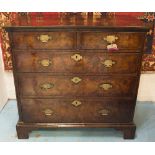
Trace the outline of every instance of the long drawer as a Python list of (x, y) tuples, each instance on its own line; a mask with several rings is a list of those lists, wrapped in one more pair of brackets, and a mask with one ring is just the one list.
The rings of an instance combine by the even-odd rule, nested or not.
[(83, 96), (96, 97), (109, 96), (126, 97), (124, 96), (130, 97), (134, 96), (136, 93), (138, 82), (137, 77), (129, 77), (123, 76), (125, 77), (101, 76), (56, 76), (49, 74), (31, 74), (26, 73), (22, 74), (18, 74), (19, 83), (19, 87), (21, 96), (27, 97), (30, 96), (38, 97), (45, 96), (43, 97), (60, 96)]
[(13, 39), (13, 48), (18, 49), (74, 49), (76, 45), (76, 32), (43, 32), (39, 32), (35, 31), (37, 32), (14, 32), (12, 33)]
[(64, 52), (56, 51), (52, 52), (48, 51), (15, 51), (15, 57), (16, 67), (18, 72), (41, 72), (62, 73), (77, 73), (81, 74), (88, 73), (93, 74), (114, 73), (135, 73), (137, 72), (139, 68), (139, 64), (141, 57), (141, 53), (127, 53), (127, 49), (124, 53), (116, 53), (118, 52), (110, 53), (104, 53), (103, 51), (93, 52), (84, 51), (78, 52), (80, 51), (74, 52)]
[(116, 99), (110, 100), (92, 100), (86, 99), (88, 100), (80, 99), (22, 99), (22, 106), (23, 120), (24, 122), (33, 123), (37, 122), (38, 123), (92, 123), (109, 122), (107, 123), (113, 122), (117, 123), (122, 122), (128, 122), (132, 121), (133, 118), (134, 104), (132, 100), (125, 100), (121, 99), (121, 100)]

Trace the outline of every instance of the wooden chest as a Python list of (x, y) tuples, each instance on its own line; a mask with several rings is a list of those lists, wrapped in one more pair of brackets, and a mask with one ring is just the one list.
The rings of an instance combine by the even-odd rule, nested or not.
[[(18, 138), (27, 138), (30, 131), (43, 128), (44, 129), (50, 128), (67, 127), (73, 128), (77, 127), (81, 128), (86, 127), (113, 128), (121, 130), (124, 134), (124, 138), (134, 138), (136, 128), (133, 122), (134, 112), (139, 82), (141, 63), (145, 38), (148, 28), (144, 26), (121, 26), (113, 25), (105, 26), (103, 22), (99, 24), (90, 23), (84, 24), (66, 24), (62, 22), (61, 25), (40, 26), (36, 27), (27, 25), (25, 26), (12, 26), (4, 28), (9, 32), (12, 54), (13, 65), (15, 84), (18, 104), (19, 116), (19, 121), (17, 125), (17, 130)], [(81, 19), (76, 18), (80, 21)]]

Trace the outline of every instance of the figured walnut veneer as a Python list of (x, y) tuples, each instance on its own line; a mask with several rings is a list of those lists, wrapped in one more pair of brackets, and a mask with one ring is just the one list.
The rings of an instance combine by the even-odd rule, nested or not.
[(144, 26), (130, 26), (120, 27), (116, 25), (107, 26), (95, 23), (89, 25), (90, 20), (88, 24), (72, 25), (63, 24), (59, 25), (44, 27), (14, 26), (6, 27), (10, 38), (13, 63), (13, 68), (19, 114), (19, 121), (17, 125), (17, 130), (18, 138), (28, 138), (31, 130), (65, 127), (76, 128), (90, 127), (103, 128), (113, 128), (124, 131), (124, 138), (134, 138), (136, 127), (133, 122), (134, 112), (136, 101), (140, 75), (140, 72), (145, 36), (148, 29)]

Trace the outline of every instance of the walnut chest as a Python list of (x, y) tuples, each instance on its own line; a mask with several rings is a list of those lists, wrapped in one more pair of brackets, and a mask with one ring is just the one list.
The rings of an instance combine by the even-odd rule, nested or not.
[(100, 18), (94, 21), (92, 16), (82, 17), (76, 16), (74, 21), (70, 20), (70, 16), (63, 16), (56, 19), (49, 18), (59, 22), (45, 26), (30, 26), (28, 22), (24, 22), (25, 25), (12, 25), (5, 28), (9, 33), (12, 54), (14, 78), (18, 105), (19, 117), (19, 121), (17, 124), (17, 130), (18, 138), (28, 138), (29, 132), (33, 130), (64, 127), (79, 128), (114, 128), (122, 131), (125, 139), (129, 139), (134, 138), (136, 127), (133, 122), (134, 112), (136, 101), (140, 75), (141, 64), (145, 38), (148, 27), (139, 23), (136, 25), (132, 20), (127, 22), (124, 18), (124, 24), (120, 25), (116, 22), (119, 18), (123, 21), (121, 17), (116, 17), (112, 20), (105, 17)]

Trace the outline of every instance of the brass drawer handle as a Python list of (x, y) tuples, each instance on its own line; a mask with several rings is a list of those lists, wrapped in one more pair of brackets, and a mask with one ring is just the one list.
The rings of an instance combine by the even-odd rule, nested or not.
[(106, 68), (111, 68), (115, 63), (116, 65), (116, 61), (115, 61), (108, 59), (106, 60), (105, 60), (101, 62)]
[(40, 85), (40, 87), (42, 90), (46, 90), (50, 89), (54, 87), (54, 84), (52, 83), (47, 83), (49, 82), (45, 83), (44, 83)]
[(43, 35), (38, 36), (37, 39), (41, 41), (43, 43), (45, 43), (52, 39), (52, 37), (48, 35), (43, 34)]
[(80, 101), (76, 100), (74, 100), (71, 104), (75, 106), (76, 107), (80, 106), (82, 103)]
[(99, 114), (103, 116), (107, 116), (109, 113), (109, 111), (105, 109), (103, 109), (99, 111)]
[(114, 43), (117, 39), (118, 41), (118, 37), (114, 35), (109, 35), (105, 37), (104, 40), (108, 42), (110, 44)]
[(52, 63), (52, 61), (48, 59), (43, 59), (39, 61), (39, 65), (40, 63), (43, 67), (47, 67), (51, 65)]
[(78, 77), (74, 77), (70, 80), (74, 83), (77, 84), (80, 82), (81, 82), (82, 79)]
[(104, 83), (100, 85), (100, 88), (104, 89), (106, 91), (110, 89), (111, 87), (112, 89), (112, 85), (108, 83)]
[(71, 56), (72, 59), (77, 62), (81, 60), (82, 60), (82, 56), (79, 54), (75, 54)]
[(50, 109), (46, 109), (43, 111), (45, 116), (49, 116), (53, 115), (53, 111)]

